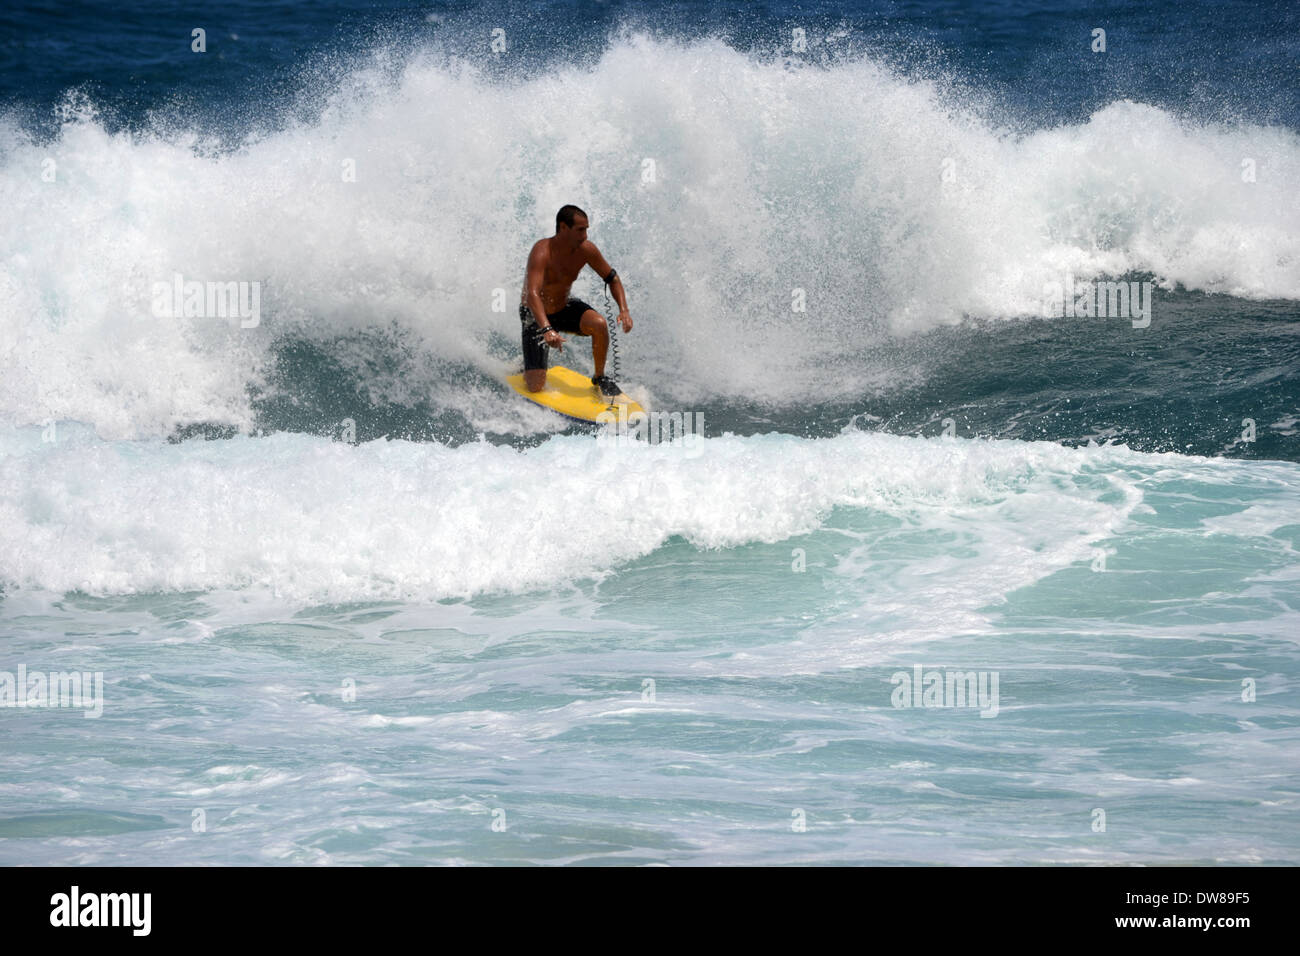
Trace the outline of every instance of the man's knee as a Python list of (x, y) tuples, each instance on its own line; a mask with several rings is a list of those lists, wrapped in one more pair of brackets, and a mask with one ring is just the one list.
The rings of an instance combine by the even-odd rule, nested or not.
[(607, 328), (605, 320), (593, 309), (588, 309), (583, 315), (580, 320), (580, 328), (583, 334), (590, 336), (598, 336), (602, 334), (607, 334)]

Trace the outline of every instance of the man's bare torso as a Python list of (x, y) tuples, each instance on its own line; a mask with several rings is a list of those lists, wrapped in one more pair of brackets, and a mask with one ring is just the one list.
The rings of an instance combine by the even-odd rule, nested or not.
[[(542, 246), (546, 257), (543, 282), (540, 293), (547, 314), (556, 313), (565, 306), (573, 283), (587, 262), (587, 253), (581, 245), (570, 253), (558, 248), (547, 238), (538, 241), (533, 248)], [(526, 279), (521, 292), (521, 305), (527, 306), (527, 284)]]

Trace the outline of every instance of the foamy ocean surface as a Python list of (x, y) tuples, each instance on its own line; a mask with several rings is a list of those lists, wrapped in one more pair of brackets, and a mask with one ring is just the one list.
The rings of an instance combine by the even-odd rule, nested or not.
[[(0, 864), (1293, 864), (1300, 861), (1300, 649), (1300, 7), (1290, 3), (634, 4), (614, 0), (514, 9), (481, 3), (73, 6), (22, 3), (0, 11), (0, 691)], [(651, 409), (703, 415), (702, 438), (615, 443), (518, 399), (501, 381), (520, 367), (517, 298), (527, 252), (567, 201), (590, 213), (591, 237), (624, 279), (636, 329), (619, 337), (620, 384)], [(259, 320), (157, 315), (155, 284), (183, 280), (259, 283)], [(1110, 280), (1147, 284), (1150, 319), (1044, 314), (1045, 288)], [(94, 706), (54, 691), (74, 671), (102, 690)], [(587, 343), (573, 339), (559, 361), (588, 371)], [(599, 280), (587, 271), (572, 292), (603, 307)]]

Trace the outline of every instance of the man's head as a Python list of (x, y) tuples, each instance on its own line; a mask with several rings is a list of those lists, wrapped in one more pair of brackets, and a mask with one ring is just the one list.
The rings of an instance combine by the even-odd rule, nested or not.
[(584, 211), (573, 205), (564, 205), (556, 214), (556, 236), (576, 247), (587, 239), (588, 219)]

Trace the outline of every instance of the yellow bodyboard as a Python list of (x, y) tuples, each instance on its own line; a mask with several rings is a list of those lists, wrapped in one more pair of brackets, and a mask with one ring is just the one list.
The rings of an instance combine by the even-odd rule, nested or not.
[(554, 366), (548, 369), (545, 388), (538, 392), (531, 392), (525, 387), (523, 374), (508, 376), (507, 382), (516, 392), (533, 402), (576, 420), (595, 423), (602, 412), (617, 412), (620, 405), (627, 406), (627, 414), (645, 411), (638, 403), (623, 393), (610, 398), (603, 397), (588, 376), (562, 366)]

